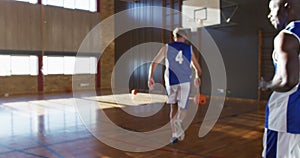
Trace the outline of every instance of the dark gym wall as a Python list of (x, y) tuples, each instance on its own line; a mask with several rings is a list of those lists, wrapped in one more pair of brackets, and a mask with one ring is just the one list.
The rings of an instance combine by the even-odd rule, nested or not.
[(257, 97), (258, 57), (258, 29), (273, 30), (267, 18), (268, 11), (268, 0), (254, 0), (250, 1), (240, 0), (231, 0), (238, 4), (238, 9), (236, 13), (232, 19), (232, 23), (236, 23), (236, 25), (229, 27), (211, 28), (207, 28), (217, 44), (223, 57), (226, 69), (227, 77), (227, 86), (229, 91), (231, 92), (226, 95), (230, 97), (252, 99), (256, 99)]
[[(142, 64), (146, 61), (151, 61), (159, 50), (162, 45), (158, 45), (162, 42), (161, 35), (161, 29), (153, 28), (141, 28), (139, 29), (135, 29), (125, 33), (115, 39), (115, 63), (117, 63), (121, 56), (125, 54), (130, 52), (134, 54), (128, 60), (130, 65), (124, 65), (124, 67), (128, 67), (126, 74), (130, 74), (130, 79), (128, 84), (130, 89), (137, 89), (140, 91), (144, 91), (148, 89), (147, 84), (148, 71), (150, 63)], [(152, 24), (157, 22), (161, 23), (163, 17), (153, 17), (151, 13), (153, 11), (149, 8), (148, 10), (142, 9), (138, 9), (133, 11), (128, 15), (129, 19), (131, 24)], [(140, 7), (147, 6), (162, 6), (162, 0), (141, 0), (138, 2), (127, 2), (116, 0), (115, 3), (115, 9), (116, 13), (127, 9)], [(163, 67), (159, 66), (156, 72), (154, 77), (157, 82), (162, 82), (162, 68)], [(117, 35), (118, 27), (122, 27), (122, 22), (119, 21), (115, 21), (115, 31)], [(142, 46), (150, 42), (155, 42), (154, 47)], [(129, 72), (132, 67), (136, 68), (133, 72)], [(126, 84), (124, 88), (125, 90), (128, 86)], [(118, 89), (122, 89), (119, 84)]]
[[(232, 23), (236, 23), (236, 25), (225, 25), (221, 27), (210, 27), (206, 28), (214, 39), (219, 48), (224, 60), (227, 76), (228, 97), (251, 99), (257, 99), (257, 85), (258, 53), (258, 29), (273, 30), (267, 18), (268, 10), (268, 0), (254, 0), (250, 1), (240, 0), (230, 0), (238, 4), (238, 9), (232, 18)], [(124, 51), (136, 45), (136, 40), (143, 42), (150, 40), (158, 40), (161, 36), (161, 31), (154, 31), (155, 34), (150, 37), (144, 36), (147, 30), (139, 30), (140, 32), (133, 33), (128, 37), (123, 37), (116, 40), (116, 56), (115, 60), (117, 61)], [(162, 6), (161, 1), (157, 0), (141, 0), (135, 3), (129, 2), (123, 2), (116, 0), (115, 3), (115, 11), (118, 12), (122, 10), (134, 7), (147, 6)], [(140, 83), (147, 83), (146, 76), (142, 77), (137, 75)], [(141, 18), (140, 13), (135, 15)], [(162, 19), (157, 18), (158, 22)], [(142, 88), (147, 87), (144, 84)], [(116, 27), (118, 24), (116, 21)], [(133, 39), (135, 40), (128, 40)]]

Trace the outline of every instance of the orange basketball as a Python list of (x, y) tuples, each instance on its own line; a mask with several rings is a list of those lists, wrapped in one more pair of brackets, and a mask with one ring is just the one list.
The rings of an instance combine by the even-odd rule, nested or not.
[(206, 96), (202, 94), (198, 94), (194, 96), (194, 101), (196, 105), (205, 105), (206, 103)]
[(135, 95), (139, 92), (135, 89), (133, 89), (131, 92), (132, 95)]

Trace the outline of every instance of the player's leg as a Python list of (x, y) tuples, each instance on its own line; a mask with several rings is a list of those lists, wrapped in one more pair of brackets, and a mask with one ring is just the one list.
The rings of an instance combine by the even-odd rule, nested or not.
[(182, 141), (183, 140), (185, 136), (183, 122), (184, 117), (186, 113), (186, 109), (183, 109), (178, 106), (178, 110), (175, 121), (174, 122), (175, 127), (177, 136), (179, 139), (180, 140)]
[(178, 138), (175, 125), (174, 124), (175, 118), (176, 120), (177, 106), (176, 104), (177, 100), (177, 89), (176, 91), (177, 87), (175, 86), (167, 86), (166, 88), (168, 95), (168, 99), (167, 104), (171, 105), (170, 106), (170, 115), (169, 113), (171, 127), (172, 135), (170, 142), (172, 143), (176, 143), (178, 140)]
[(178, 140), (177, 132), (176, 129), (175, 125), (175, 121), (177, 114), (176, 116), (177, 110), (177, 105), (175, 104), (171, 104), (170, 107), (170, 121), (172, 133), (172, 137), (170, 142), (172, 143), (176, 143)]
[(176, 127), (177, 129), (177, 133), (179, 137), (179, 140), (183, 140), (184, 138), (184, 132), (183, 121), (186, 116), (188, 105), (188, 100), (190, 92), (190, 83), (182, 83), (184, 84), (180, 84), (180, 88), (178, 92), (178, 107), (177, 118), (175, 122)]
[(177, 119), (183, 121), (186, 116), (187, 110), (187, 109), (182, 108), (178, 106), (178, 112)]

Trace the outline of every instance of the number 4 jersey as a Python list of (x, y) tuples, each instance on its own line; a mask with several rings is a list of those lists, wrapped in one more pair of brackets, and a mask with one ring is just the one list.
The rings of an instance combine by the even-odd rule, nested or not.
[(166, 86), (170, 86), (182, 83), (191, 82), (192, 72), (191, 68), (192, 50), (192, 46), (182, 42), (172, 42), (168, 44), (167, 43), (166, 58), (166, 59), (165, 82)]

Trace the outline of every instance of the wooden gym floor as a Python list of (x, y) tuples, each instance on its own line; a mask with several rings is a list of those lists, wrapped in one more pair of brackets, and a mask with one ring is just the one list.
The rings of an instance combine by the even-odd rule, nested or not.
[[(227, 100), (220, 117), (213, 129), (203, 138), (198, 138), (198, 132), (202, 121), (207, 110), (207, 106), (199, 107), (196, 116), (191, 125), (187, 128), (185, 139), (177, 144), (170, 144), (166, 146), (152, 151), (144, 152), (132, 152), (120, 151), (102, 143), (87, 129), (76, 109), (74, 99), (70, 94), (17, 97), (1, 98), (0, 103), (0, 157), (41, 158), (60, 158), (65, 157), (94, 158), (98, 157), (105, 158), (179, 158), (185, 157), (188, 158), (252, 158), (261, 157), (263, 128), (264, 120), (264, 110), (263, 106), (260, 107), (256, 104), (251, 102)], [(134, 110), (150, 110), (142, 104), (149, 101), (143, 94), (139, 94), (135, 97), (138, 98), (135, 103), (142, 105), (138, 106), (127, 106), (130, 102), (130, 94), (123, 94), (122, 105), (116, 105), (113, 101), (113, 97), (109, 95), (91, 98), (96, 100), (101, 104), (100, 108), (104, 111), (115, 124), (126, 129), (135, 129), (146, 130), (164, 125), (169, 121), (169, 110), (168, 106), (163, 106), (158, 115), (147, 117), (142, 119), (126, 115), (122, 109), (130, 108)], [(163, 101), (165, 97), (157, 97), (156, 102)], [(94, 119), (97, 123), (101, 124), (101, 120)]]

